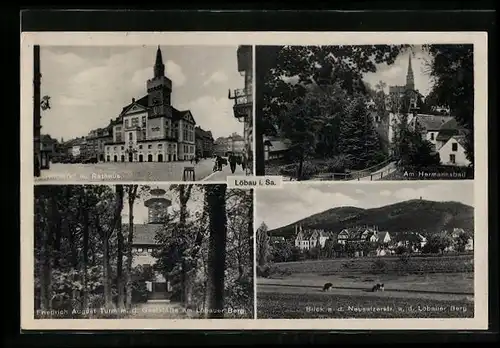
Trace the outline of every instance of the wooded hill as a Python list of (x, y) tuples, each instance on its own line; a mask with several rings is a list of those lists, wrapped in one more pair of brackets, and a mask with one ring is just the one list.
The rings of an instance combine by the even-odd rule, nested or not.
[(291, 224), (269, 231), (270, 235), (291, 238), (295, 232), (295, 225), (301, 225), (305, 229), (323, 229), (329, 231), (337, 232), (345, 228), (359, 226), (378, 226), (379, 231), (387, 231), (391, 233), (406, 232), (418, 232), (426, 236), (434, 234), (444, 230), (450, 230), (454, 228), (460, 228), (474, 232), (474, 208), (458, 202), (439, 202), (415, 199), (401, 202), (377, 208), (365, 209), (350, 206), (333, 208), (308, 217)]

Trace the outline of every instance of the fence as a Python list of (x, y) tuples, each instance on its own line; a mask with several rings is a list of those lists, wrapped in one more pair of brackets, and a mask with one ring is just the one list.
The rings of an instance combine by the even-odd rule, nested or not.
[(313, 180), (326, 181), (331, 181), (338, 180), (342, 181), (359, 180), (357, 181), (365, 180), (370, 181), (382, 179), (386, 175), (392, 172), (395, 168), (392, 166), (383, 170), (380, 170), (387, 166), (392, 162), (392, 159), (389, 159), (375, 165), (362, 170), (352, 172), (342, 173), (321, 173), (316, 175), (312, 177)]
[(185, 181), (195, 181), (195, 171), (194, 167), (184, 167), (183, 176), (182, 180)]

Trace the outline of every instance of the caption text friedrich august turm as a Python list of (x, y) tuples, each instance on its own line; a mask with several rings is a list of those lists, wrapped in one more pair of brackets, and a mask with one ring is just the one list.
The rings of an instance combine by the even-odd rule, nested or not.
[(87, 308), (89, 309), (75, 309), (71, 310), (67, 309), (59, 310), (37, 310), (35, 315), (42, 317), (60, 317), (84, 315), (125, 315), (130, 314), (132, 315), (141, 313), (146, 314), (164, 313), (173, 314), (191, 314), (195, 315), (213, 313), (220, 313), (239, 316), (242, 316), (246, 314), (246, 310), (229, 307), (218, 311), (213, 311), (206, 309), (189, 309), (174, 307), (165, 307), (160, 306), (156, 307), (152, 307), (134, 308), (129, 310), (125, 309)]
[(233, 188), (247, 189), (258, 188), (282, 188), (282, 176), (255, 176), (251, 177), (245, 176), (228, 176), (227, 181), (228, 187)]

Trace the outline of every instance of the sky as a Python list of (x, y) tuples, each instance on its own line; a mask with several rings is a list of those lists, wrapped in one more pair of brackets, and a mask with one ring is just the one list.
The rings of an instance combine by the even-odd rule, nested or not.
[[(65, 47), (41, 47), (41, 96), (50, 95), (51, 109), (42, 112), (42, 134), (49, 134), (54, 138), (68, 140), (75, 137), (86, 136), (90, 130), (108, 125), (110, 120), (117, 117), (124, 106), (131, 103), (132, 98), (138, 99), (147, 94), (146, 80), (152, 78), (157, 46), (116, 47), (83, 47), (79, 46)], [(191, 110), (195, 120), (203, 129), (212, 131), (215, 140), (218, 136), (227, 136), (235, 132), (243, 134), (243, 124), (233, 117), (232, 108), (234, 100), (228, 100), (228, 91), (244, 87), (244, 78), (237, 70), (237, 47), (191, 46), (161, 46), (166, 76), (172, 80), (172, 105), (179, 110)]]
[(368, 83), (374, 88), (381, 81), (386, 83), (385, 91), (387, 94), (389, 90), (389, 86), (404, 86), (406, 83), (406, 77), (408, 69), (408, 58), (411, 53), (412, 57), (412, 67), (414, 75), (415, 88), (424, 96), (428, 95), (432, 86), (432, 80), (429, 74), (427, 65), (432, 59), (430, 55), (427, 52), (423, 51), (420, 45), (413, 46), (411, 51), (404, 52), (399, 55), (394, 63), (390, 65), (384, 64), (376, 64), (377, 70), (375, 73), (367, 73), (363, 76), (363, 80)]
[[(203, 207), (204, 198), (204, 194), (202, 185), (194, 185), (191, 196), (187, 204), (188, 212), (201, 212)], [(134, 208), (134, 223), (139, 224), (148, 222), (148, 210), (144, 205), (145, 200), (146, 200), (152, 196), (148, 194), (144, 194), (135, 201)], [(179, 203), (178, 194), (174, 191), (170, 189), (170, 185), (150, 185), (150, 189), (160, 188), (166, 191), (164, 197), (170, 200), (172, 204), (168, 209), (168, 213), (173, 215), (174, 211), (179, 211)], [(122, 217), (123, 223), (128, 223), (129, 209), (127, 201), (125, 196), (125, 203), (123, 208)]]
[(287, 225), (312, 215), (335, 207), (352, 206), (366, 209), (378, 207), (412, 199), (420, 199), (435, 201), (452, 201), (459, 202), (474, 207), (473, 181), (456, 181), (458, 182), (428, 183), (424, 182), (400, 183), (395, 182), (360, 185), (329, 183), (288, 184), (281, 190), (257, 190), (256, 195), (256, 228), (264, 221), (270, 230)]

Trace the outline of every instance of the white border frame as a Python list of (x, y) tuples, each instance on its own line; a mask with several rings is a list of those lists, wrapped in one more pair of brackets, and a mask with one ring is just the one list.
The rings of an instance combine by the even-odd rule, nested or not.
[[(118, 329), (122, 330), (147, 329), (226, 329), (307, 330), (316, 329), (339, 330), (395, 330), (424, 329), (429, 330), (452, 329), (467, 330), (488, 328), (488, 263), (487, 140), (487, 32), (162, 32), (23, 32), (21, 38), (21, 213), (21, 329), (44, 330), (101, 330)], [(216, 319), (212, 320), (104, 319), (91, 320), (79, 319), (34, 319), (33, 228), (33, 201), (34, 193), (32, 132), (33, 128), (32, 70), (33, 64), (32, 46), (36, 44), (43, 46), (97, 46), (120, 45), (124, 46), (145, 45), (222, 45), (327, 45), (346, 44), (350, 45), (371, 44), (460, 44), (469, 43), (474, 44), (475, 94), (474, 128), (475, 136), (475, 177), (474, 181), (475, 203), (475, 317), (471, 319), (297, 319), (290, 320), (274, 319)], [(62, 182), (56, 184), (100, 184), (97, 182)], [(346, 184), (360, 185), (377, 183), (351, 182)], [(168, 184), (179, 183), (203, 184), (198, 182), (168, 182)], [(254, 147), (255, 151), (255, 115), (254, 111)], [(152, 184), (149, 182), (134, 182), (134, 184)], [(101, 184), (116, 184), (116, 182), (106, 181)], [(36, 184), (55, 184), (47, 182), (40, 182)], [(254, 68), (254, 92), (256, 72)], [(218, 182), (204, 182), (211, 185)], [(255, 56), (252, 62), (255, 68)]]

